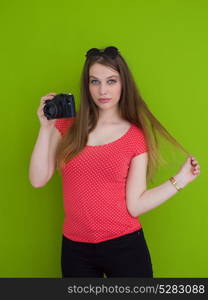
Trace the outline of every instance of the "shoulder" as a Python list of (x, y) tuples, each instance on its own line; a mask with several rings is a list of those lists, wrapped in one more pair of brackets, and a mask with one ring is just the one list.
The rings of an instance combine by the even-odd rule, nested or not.
[(143, 139), (147, 140), (146, 139), (145, 134), (143, 129), (134, 124), (132, 124), (132, 134), (133, 132), (132, 137), (135, 141), (138, 141), (138, 139), (144, 140)]
[(148, 152), (148, 141), (146, 137), (143, 129), (134, 124), (132, 124), (132, 133), (131, 137), (133, 149), (133, 156), (136, 156), (142, 153), (147, 152)]

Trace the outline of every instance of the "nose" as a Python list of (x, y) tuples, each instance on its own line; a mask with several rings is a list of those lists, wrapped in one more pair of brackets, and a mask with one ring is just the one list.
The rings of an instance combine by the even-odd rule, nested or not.
[(102, 95), (106, 95), (107, 91), (107, 85), (106, 87), (105, 83), (101, 83), (100, 86), (99, 91), (101, 96)]

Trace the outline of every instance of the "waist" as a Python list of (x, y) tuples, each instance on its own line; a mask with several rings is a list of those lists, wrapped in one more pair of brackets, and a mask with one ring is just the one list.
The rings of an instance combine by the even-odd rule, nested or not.
[[(63, 234), (65, 237), (73, 242), (77, 242), (81, 244), (104, 244), (111, 241), (120, 241), (125, 240), (134, 235), (137, 234), (140, 229), (142, 229), (142, 226), (138, 221), (130, 227), (125, 226), (127, 227), (124, 228), (120, 227), (121, 229), (116, 228), (115, 230), (110, 230), (109, 228), (105, 230), (105, 227), (102, 227), (102, 231), (98, 231), (94, 230), (90, 232), (82, 230), (81, 231), (68, 227), (65, 223), (63, 226)], [(115, 233), (117, 230), (117, 234)]]

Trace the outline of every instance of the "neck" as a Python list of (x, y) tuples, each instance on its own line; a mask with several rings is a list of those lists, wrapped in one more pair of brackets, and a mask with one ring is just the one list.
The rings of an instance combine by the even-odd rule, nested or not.
[(98, 124), (103, 125), (108, 124), (112, 124), (121, 122), (123, 120), (121, 116), (120, 115), (118, 110), (101, 110), (100, 109), (99, 114)]

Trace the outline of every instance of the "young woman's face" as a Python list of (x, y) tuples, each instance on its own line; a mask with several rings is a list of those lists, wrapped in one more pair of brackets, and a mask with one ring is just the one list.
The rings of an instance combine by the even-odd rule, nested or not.
[[(119, 73), (113, 69), (109, 67), (102, 65), (98, 63), (94, 63), (96, 64), (92, 65), (89, 71), (89, 90), (93, 99), (93, 100), (98, 107), (102, 109), (108, 109), (113, 106), (117, 105), (120, 99), (121, 91), (122, 87), (121, 86), (121, 81)], [(106, 102), (101, 102), (99, 99), (101, 98), (110, 98), (110, 101)]]

